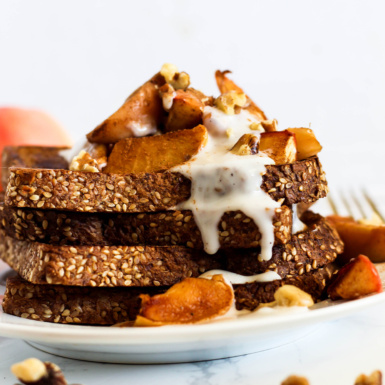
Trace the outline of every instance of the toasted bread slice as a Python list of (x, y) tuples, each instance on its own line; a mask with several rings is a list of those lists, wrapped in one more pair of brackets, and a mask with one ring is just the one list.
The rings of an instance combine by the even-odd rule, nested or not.
[(7, 146), (3, 148), (2, 157), (2, 168), (1, 183), (4, 190), (6, 189), (9, 176), (9, 167), (41, 168), (68, 169), (68, 161), (59, 152), (69, 148), (65, 147), (53, 147), (31, 146)]
[(206, 145), (208, 136), (206, 128), (201, 124), (192, 129), (188, 129), (150, 137), (124, 139), (118, 142), (114, 147), (108, 159), (108, 163), (103, 172), (108, 173), (126, 174), (129, 173), (150, 173), (164, 171), (181, 164), (189, 160), (195, 155)]
[[(191, 181), (180, 174), (167, 172), (161, 173), (115, 174), (77, 172), (65, 170), (48, 170), (12, 168), (4, 204), (11, 206), (87, 212), (143, 212), (171, 210), (178, 204), (189, 198), (191, 187)], [(263, 177), (261, 188), (269, 194), (275, 200), (282, 200), (282, 204), (289, 205), (301, 202), (307, 203), (312, 202), (326, 196), (328, 190), (325, 176), (317, 156), (305, 160), (283, 165), (272, 165), (266, 166), (266, 172)]]
[(189, 248), (178, 246), (65, 246), (48, 245), (36, 242), (20, 241), (10, 237), (0, 230), (0, 258), (31, 283), (82, 286), (148, 286), (171, 285), (187, 277), (196, 277), (207, 270), (222, 269), (245, 275), (251, 275), (271, 270), (276, 271), (282, 278), (288, 274), (295, 276), (321, 267), (333, 261), (342, 250), (343, 246), (335, 230), (321, 217), (309, 212), (303, 218), (309, 229), (293, 235), (288, 244), (274, 246), (271, 261), (258, 261), (259, 248), (249, 249), (223, 250), (213, 255)]
[[(57, 245), (131, 245), (150, 245), (165, 246), (180, 245), (203, 250), (202, 238), (191, 211), (175, 211), (171, 212), (128, 214), (63, 212), (55, 210), (23, 209), (0, 205), (0, 226), (7, 235), (20, 240), (33, 241)], [(221, 248), (245, 248), (258, 247), (261, 237), (258, 227), (252, 220), (239, 211), (235, 212), (228, 212), (223, 215), (218, 226), (218, 235)], [(276, 210), (273, 220), (275, 240), (275, 244), (285, 244), (291, 239), (292, 212), (290, 208), (285, 205)]]
[[(153, 295), (163, 293), (168, 288), (162, 287), (132, 288), (101, 288), (42, 285), (32, 284), (18, 277), (13, 277), (7, 279), (7, 285), (3, 303), (3, 309), (5, 313), (29, 319), (47, 322), (70, 324), (107, 325), (130, 321), (134, 321), (139, 311), (141, 302), (139, 295), (144, 294)], [(311, 294), (314, 300), (322, 299), (331, 276), (336, 269), (332, 263), (323, 268), (294, 277), (290, 277), (270, 282), (254, 283), (243, 285), (236, 285), (234, 290), (236, 306), (239, 310), (244, 309), (253, 310), (263, 303), (274, 301), (274, 294), (278, 288), (285, 284), (293, 285)], [(35, 309), (32, 313), (30, 309)]]

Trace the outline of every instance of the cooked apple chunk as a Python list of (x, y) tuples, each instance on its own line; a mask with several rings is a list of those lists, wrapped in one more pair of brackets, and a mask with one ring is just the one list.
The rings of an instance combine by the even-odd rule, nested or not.
[(261, 134), (260, 142), (259, 147), (259, 151), (264, 153), (271, 158), (272, 158), (277, 165), (282, 164), (291, 163), (296, 161), (297, 150), (296, 145), (295, 135), (286, 130), (284, 131), (266, 132)]
[(185, 90), (177, 90), (170, 109), (165, 126), (165, 132), (171, 132), (186, 129), (190, 129), (202, 123), (202, 119), (204, 103), (198, 95), (189, 89)]
[(382, 283), (378, 272), (372, 262), (364, 255), (358, 255), (356, 258), (352, 259), (349, 263), (342, 267), (328, 288), (328, 294), (332, 300), (343, 299), (355, 299), (369, 294), (382, 292)]
[(164, 171), (181, 164), (187, 161), (201, 150), (206, 144), (208, 135), (206, 129), (203, 125), (199, 125), (192, 129), (178, 131), (156, 136), (124, 139), (118, 142), (114, 147), (108, 159), (107, 165), (102, 171), (106, 173), (128, 173), (157, 172)]
[(105, 143), (103, 144), (115, 143), (125, 138), (138, 137), (144, 136), (156, 133), (158, 127), (161, 123), (165, 113), (162, 104), (162, 100), (158, 91), (158, 85), (162, 85), (164, 81), (163, 77), (158, 74), (148, 81), (131, 94), (120, 108), (92, 131), (87, 136), (88, 141), (94, 143)]
[(385, 225), (375, 225), (356, 222), (352, 217), (342, 217), (337, 215), (334, 215), (326, 217), (334, 226), (345, 245), (343, 254), (338, 257), (342, 264), (350, 261), (350, 259), (355, 258), (359, 253), (366, 255), (373, 262), (385, 262)]
[[(216, 70), (215, 75), (216, 81), (221, 94), (225, 94), (231, 91), (236, 91), (237, 93), (244, 94), (243, 90), (238, 86), (230, 79), (226, 75), (232, 72), (227, 70), (225, 71)], [(247, 102), (245, 108), (247, 110), (252, 114), (256, 116), (260, 120), (267, 120), (266, 116), (262, 110), (246, 95)]]
[(288, 128), (287, 130), (295, 135), (297, 147), (297, 160), (302, 160), (307, 158), (318, 154), (322, 149), (322, 147), (316, 138), (313, 131), (308, 128)]
[(234, 300), (234, 296), (233, 289), (224, 280), (222, 275), (214, 275), (211, 279), (197, 278), (187, 278), (171, 287), (166, 293), (153, 296), (145, 295), (141, 295), (142, 302), (140, 312), (135, 322), (135, 326), (160, 326), (170, 324), (187, 324), (207, 321), (218, 317), (227, 313), (233, 304)]

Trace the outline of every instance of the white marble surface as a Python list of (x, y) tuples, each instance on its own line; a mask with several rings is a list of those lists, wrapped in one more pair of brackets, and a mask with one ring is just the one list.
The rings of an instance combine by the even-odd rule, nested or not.
[(168, 385), (172, 384), (185, 385), (253, 385), (257, 384), (270, 385), (279, 385), (285, 377), (293, 373), (306, 376), (312, 385), (352, 385), (356, 376), (361, 373), (368, 373), (376, 369), (385, 370), (385, 303), (360, 313), (340, 320), (323, 324), (314, 332), (294, 343), (264, 352), (229, 359), (189, 364), (163, 365), (116, 365), (92, 363), (61, 358), (47, 354), (33, 348), (21, 341), (9, 339), (0, 339), (0, 385), (12, 385), (16, 382), (9, 369), (12, 364), (29, 357), (33, 357), (54, 362), (60, 366), (65, 373), (69, 383), (80, 383), (85, 385), (148, 384)]

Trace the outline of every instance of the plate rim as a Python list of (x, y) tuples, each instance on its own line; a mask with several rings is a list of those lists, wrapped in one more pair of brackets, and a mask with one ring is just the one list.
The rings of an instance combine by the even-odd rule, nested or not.
[(50, 323), (48, 328), (45, 322), (30, 320), (24, 320), (20, 323), (7, 322), (3, 317), (17, 317), (4, 313), (0, 308), (0, 336), (35, 341), (48, 341), (64, 343), (85, 343), (89, 345), (98, 345), (107, 343), (114, 345), (153, 345), (160, 344), (166, 341), (181, 344), (195, 341), (199, 338), (214, 340), (224, 339), (224, 333), (228, 333), (240, 335), (252, 334), (253, 335), (265, 332), (289, 330), (302, 325), (315, 324), (326, 321), (344, 317), (363, 310), (368, 307), (373, 306), (385, 301), (385, 292), (367, 296), (362, 298), (329, 305), (322, 308), (302, 312), (294, 312), (290, 314), (265, 315), (260, 318), (243, 317), (236, 319), (232, 319), (209, 323), (189, 325), (170, 325), (161, 327), (145, 328), (118, 328), (103, 326), (56, 324)]

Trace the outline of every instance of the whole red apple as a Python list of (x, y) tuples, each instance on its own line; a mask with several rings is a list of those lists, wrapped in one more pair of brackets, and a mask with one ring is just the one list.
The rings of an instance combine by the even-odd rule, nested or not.
[[(47, 114), (41, 111), (37, 110), (8, 107), (0, 108), (0, 155), (5, 145), (27, 145), (50, 146), (71, 146), (72, 142), (70, 138), (63, 128), (51, 117)], [(0, 157), (0, 178), (1, 176), (1, 155)]]

